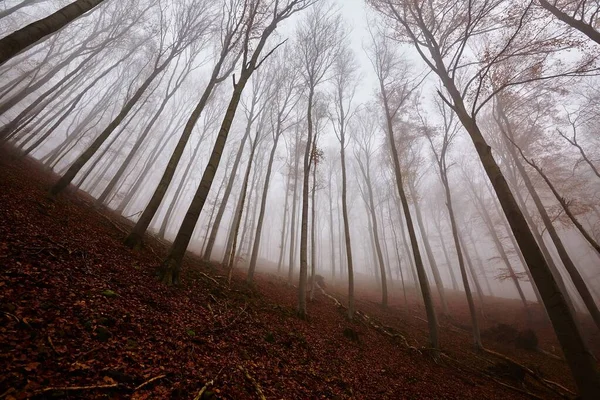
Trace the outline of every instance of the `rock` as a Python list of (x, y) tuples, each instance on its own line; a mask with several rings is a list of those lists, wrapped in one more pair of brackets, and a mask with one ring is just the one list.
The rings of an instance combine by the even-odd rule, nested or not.
[(515, 346), (518, 348), (528, 350), (536, 350), (538, 346), (538, 340), (537, 336), (533, 330), (527, 329), (528, 330), (520, 331), (515, 340)]

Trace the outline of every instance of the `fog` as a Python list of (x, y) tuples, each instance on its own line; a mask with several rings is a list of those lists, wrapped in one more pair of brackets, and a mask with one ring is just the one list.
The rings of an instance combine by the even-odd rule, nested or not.
[[(463, 6), (448, 11), (448, 16), (428, 14), (421, 20), (386, 0), (291, 1), (201, 0), (106, 0), (90, 11), (20, 52), (0, 65), (0, 139), (54, 171), (58, 182), (51, 192), (57, 196), (71, 184), (93, 197), (97, 206), (112, 209), (136, 225), (125, 241), (131, 248), (143, 245), (144, 232), (173, 243), (161, 277), (166, 284), (180, 283), (179, 268), (185, 249), (230, 268), (259, 273), (277, 273), (301, 290), (314, 290), (314, 273), (343, 289), (349, 286), (349, 252), (357, 291), (368, 285), (381, 293), (383, 303), (407, 290), (430, 291), (439, 313), (445, 313), (445, 292), (461, 293), (471, 308), (485, 296), (505, 297), (529, 303), (543, 302), (556, 288), (577, 313), (596, 313), (600, 295), (600, 152), (597, 50), (586, 35), (553, 18), (539, 6), (525, 7), (523, 2), (480, 2), (481, 15), (466, 29), (459, 14), (470, 12)], [(2, 37), (72, 3), (58, 0), (8, 1), (0, 3)], [(456, 20), (458, 28), (443, 20), (427, 34), (436, 17)]]

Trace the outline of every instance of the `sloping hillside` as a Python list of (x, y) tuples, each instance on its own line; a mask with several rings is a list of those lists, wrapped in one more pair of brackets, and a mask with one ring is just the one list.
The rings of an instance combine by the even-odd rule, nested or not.
[[(2, 150), (0, 156), (0, 360), (0, 398), (126, 398), (241, 399), (264, 398), (280, 399), (345, 398), (368, 399), (429, 398), (459, 399), (470, 398), (499, 399), (529, 397), (525, 392), (543, 398), (552, 398), (565, 389), (543, 381), (541, 377), (573, 388), (566, 365), (555, 357), (486, 339), (486, 345), (527, 365), (535, 375), (490, 354), (472, 353), (465, 309), (459, 294), (453, 294), (451, 306), (455, 320), (443, 320), (443, 354), (435, 358), (426, 348), (424, 313), (412, 298), (408, 318), (397, 287), (388, 310), (380, 310), (373, 297), (359, 291), (358, 309), (364, 314), (354, 322), (348, 322), (332, 298), (320, 294), (309, 305), (310, 320), (304, 322), (295, 316), (296, 291), (275, 275), (260, 273), (255, 287), (246, 286), (243, 272), (236, 273), (230, 286), (220, 266), (204, 264), (191, 254), (186, 258), (182, 287), (165, 287), (153, 275), (166, 248), (151, 238), (144, 250), (135, 253), (120, 244), (127, 228), (126, 221), (93, 207), (85, 195), (68, 193), (54, 200), (45, 194), (54, 176), (41, 170), (34, 161), (21, 159)], [(500, 322), (516, 322), (523, 316), (516, 301), (488, 299), (486, 329)], [(541, 326), (540, 347), (550, 352), (556, 341), (547, 327)], [(330, 287), (327, 291), (343, 303), (343, 288)]]

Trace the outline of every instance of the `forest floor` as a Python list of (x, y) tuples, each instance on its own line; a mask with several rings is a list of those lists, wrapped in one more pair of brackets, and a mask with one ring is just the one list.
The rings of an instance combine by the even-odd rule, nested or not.
[[(215, 264), (202, 263), (193, 253), (186, 256), (181, 287), (167, 287), (158, 282), (154, 274), (168, 248), (162, 242), (149, 237), (143, 250), (134, 252), (120, 244), (130, 224), (125, 219), (93, 206), (92, 198), (73, 191), (52, 199), (45, 194), (56, 177), (30, 159), (21, 159), (0, 148), (0, 399), (84, 398), (281, 399), (463, 399), (550, 398), (571, 397), (575, 387), (552, 330), (539, 306), (531, 305), (540, 350), (521, 350), (514, 345), (514, 332), (492, 328), (503, 322), (521, 331), (527, 327), (525, 314), (519, 301), (485, 297), (484, 346), (514, 360), (517, 364), (490, 353), (473, 351), (465, 295), (449, 291), (450, 317), (440, 318), (442, 353), (436, 355), (426, 348), (427, 330), (424, 311), (413, 292), (409, 295), (408, 314), (398, 285), (392, 288), (391, 304), (385, 311), (377, 304), (378, 294), (374, 288), (357, 288), (357, 309), (361, 312), (354, 322), (347, 321), (343, 308), (321, 292), (308, 304), (309, 320), (301, 320), (295, 315), (297, 292), (275, 273), (258, 273), (254, 285), (245, 284), (245, 272), (237, 269), (229, 286), (223, 269)], [(583, 320), (590, 342), (600, 347), (600, 338), (588, 320)], [(328, 285), (327, 293), (345, 303), (344, 288)]]

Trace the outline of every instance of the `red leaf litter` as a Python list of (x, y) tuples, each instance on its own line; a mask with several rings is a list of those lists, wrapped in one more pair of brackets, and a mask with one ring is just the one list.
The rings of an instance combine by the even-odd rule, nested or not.
[[(484, 338), (485, 346), (507, 356), (535, 372), (537, 377), (512, 371), (509, 363), (489, 354), (473, 352), (467, 309), (462, 293), (450, 293), (451, 318), (440, 318), (443, 353), (436, 357), (427, 347), (427, 328), (422, 307), (411, 292), (408, 315), (404, 307), (401, 287), (392, 286), (391, 306), (385, 311), (378, 306), (376, 287), (358, 287), (357, 309), (369, 317), (347, 322), (343, 310), (321, 292), (309, 304), (309, 320), (300, 320), (295, 313), (297, 292), (274, 273), (259, 273), (254, 287), (245, 284), (245, 271), (236, 271), (231, 286), (226, 283), (226, 272), (217, 265), (203, 263), (193, 254), (187, 254), (180, 287), (167, 287), (158, 282), (154, 274), (168, 246), (149, 237), (143, 250), (134, 252), (120, 244), (130, 225), (125, 219), (92, 206), (92, 199), (82, 193), (66, 193), (53, 200), (46, 192), (57, 177), (32, 160), (21, 158), (3, 149), (0, 156), (0, 399), (50, 398), (115, 399), (256, 399), (429, 399), (476, 399), (557, 398), (566, 390), (575, 391), (573, 383), (550, 326), (536, 305), (536, 329), (543, 352), (520, 350), (511, 345)], [(483, 330), (504, 322), (522, 329), (526, 319), (518, 301), (487, 297)], [(328, 284), (328, 293), (345, 303), (344, 287)], [(592, 345), (600, 343), (598, 335), (589, 338)], [(596, 332), (586, 320), (584, 324), (588, 332)], [(555, 382), (546, 386), (538, 379)], [(349, 330), (357, 335), (349, 339)]]

